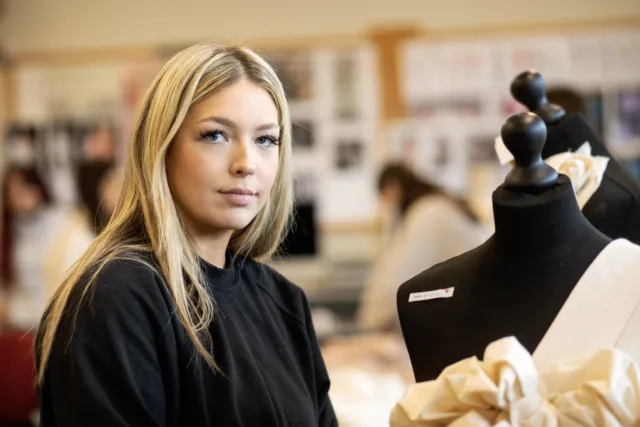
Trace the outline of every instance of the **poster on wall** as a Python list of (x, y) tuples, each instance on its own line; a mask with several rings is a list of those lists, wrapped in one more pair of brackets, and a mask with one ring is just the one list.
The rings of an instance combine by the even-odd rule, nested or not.
[[(413, 116), (427, 114), (427, 110), (445, 102), (452, 102), (456, 101), (460, 104), (458, 108), (468, 108), (468, 104), (474, 100), (467, 99), (492, 90), (494, 79), (493, 59), (490, 46), (484, 43), (445, 42), (444, 43), (409, 41), (401, 49), (402, 94)], [(480, 108), (474, 105), (474, 109)]]
[(336, 119), (345, 121), (357, 119), (359, 113), (357, 84), (358, 80), (358, 56), (351, 51), (337, 52), (334, 58), (334, 70), (333, 74), (334, 80), (334, 113)]
[(568, 39), (567, 44), (568, 48), (571, 80), (573, 85), (598, 85), (607, 79), (605, 71), (607, 67), (605, 60), (604, 50), (604, 46), (602, 38), (597, 36), (579, 35)]
[(495, 66), (491, 45), (481, 42), (463, 42), (459, 41), (435, 42), (423, 42), (416, 40), (407, 42), (401, 49), (402, 94), (409, 117), (432, 120), (451, 119), (468, 119), (486, 114), (487, 104), (485, 98), (492, 95), (495, 88)]
[(640, 64), (640, 32), (637, 31), (633, 32), (628, 31), (613, 35), (605, 38), (603, 44), (603, 51), (604, 61), (607, 67), (605, 76), (606, 80), (611, 81), (623, 86), (636, 84), (639, 82)]
[(485, 135), (472, 135), (468, 138), (469, 152), (469, 162), (473, 164), (496, 164), (498, 159), (495, 150), (495, 134), (487, 134)]
[(361, 141), (354, 139), (341, 139), (336, 142), (334, 157), (334, 167), (336, 171), (341, 173), (350, 172), (359, 172), (357, 171), (365, 166), (365, 147)]
[(571, 72), (569, 46), (565, 37), (528, 38), (519, 37), (497, 43), (494, 51), (496, 68), (497, 82), (507, 87), (515, 76), (523, 71), (532, 69), (541, 73), (547, 82), (571, 82)]
[(292, 136), (294, 153), (304, 152), (308, 152), (315, 149), (316, 145), (316, 137), (315, 133), (316, 129), (314, 123), (310, 120), (294, 120), (292, 123)]
[(440, 125), (434, 126), (427, 122), (412, 119), (404, 121), (399, 121), (389, 127), (387, 132), (389, 145), (387, 154), (389, 161), (399, 162), (410, 168), (425, 179), (455, 193), (463, 193), (466, 187), (467, 179), (467, 166), (468, 160), (467, 147), (458, 129), (447, 125)]
[(491, 46), (485, 43), (477, 42), (470, 43), (456, 42), (442, 43), (440, 56), (441, 64), (441, 94), (451, 96), (459, 96), (469, 94), (483, 94), (493, 89), (494, 69)]
[(313, 75), (314, 70), (310, 53), (305, 50), (296, 50), (294, 51), (270, 51), (263, 52), (265, 58), (275, 70), (284, 88), (288, 100), (292, 102), (303, 101), (313, 98), (315, 94)]
[(440, 87), (443, 79), (441, 66), (442, 62), (442, 52), (437, 44), (430, 42), (416, 41), (407, 41), (400, 49), (401, 94), (406, 103), (409, 108), (414, 109), (413, 106), (423, 104), (432, 97), (440, 95)]

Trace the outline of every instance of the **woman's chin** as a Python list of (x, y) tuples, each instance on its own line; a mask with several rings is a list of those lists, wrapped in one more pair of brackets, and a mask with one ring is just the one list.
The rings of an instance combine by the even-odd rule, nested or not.
[(220, 218), (216, 218), (215, 222), (218, 228), (231, 231), (237, 231), (246, 228), (255, 217), (255, 215), (249, 212), (232, 212)]

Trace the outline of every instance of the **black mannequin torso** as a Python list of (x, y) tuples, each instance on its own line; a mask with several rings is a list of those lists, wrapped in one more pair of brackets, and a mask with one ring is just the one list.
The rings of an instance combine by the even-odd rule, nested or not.
[[(397, 304), (401, 327), (417, 381), (431, 380), (438, 376), (446, 366), (473, 355), (481, 358), (488, 343), (507, 336), (515, 336), (525, 348), (533, 352), (554, 320), (575, 286), (592, 262), (611, 240), (595, 228), (580, 211), (569, 177), (558, 174), (541, 159), (547, 129), (540, 118), (528, 112), (512, 116), (502, 128), (502, 139), (515, 158), (515, 166), (493, 195), (495, 233), (490, 239), (476, 249), (432, 267), (403, 284), (397, 293)], [(410, 295), (454, 287), (452, 297), (410, 302)]]
[(585, 118), (578, 114), (568, 114), (560, 120), (549, 127), (547, 141), (543, 150), (543, 158), (562, 152), (577, 150), (584, 142), (588, 141), (592, 148), (592, 154), (610, 157), (601, 185), (583, 208), (583, 213), (592, 224), (602, 232), (612, 238), (625, 238), (637, 244), (640, 244), (640, 184), (626, 171), (622, 165), (613, 158), (603, 142), (598, 137), (589, 125)]
[[(402, 285), (397, 294), (398, 310), (404, 338), (411, 360), (416, 381), (434, 380), (447, 365), (472, 356), (481, 357), (487, 345), (497, 339), (513, 335), (530, 351), (534, 351), (571, 292), (587, 268), (610, 241), (587, 221), (579, 210), (569, 179), (562, 174), (553, 188), (535, 196), (514, 192), (501, 187), (494, 192), (493, 200), (496, 229), (494, 236), (478, 248), (429, 269)], [(454, 297), (409, 303), (409, 294), (454, 287)]]
[(614, 159), (604, 143), (593, 130), (586, 119), (579, 114), (566, 112), (559, 106), (547, 102), (545, 81), (539, 73), (532, 71), (527, 71), (518, 75), (511, 84), (511, 91), (514, 98), (544, 120), (548, 128), (547, 138), (542, 154), (545, 159), (555, 154), (568, 151), (576, 151), (585, 141), (590, 143), (593, 155), (610, 157), (609, 162), (600, 186), (583, 209), (583, 214), (598, 229), (611, 238), (624, 238), (640, 245), (640, 184)]

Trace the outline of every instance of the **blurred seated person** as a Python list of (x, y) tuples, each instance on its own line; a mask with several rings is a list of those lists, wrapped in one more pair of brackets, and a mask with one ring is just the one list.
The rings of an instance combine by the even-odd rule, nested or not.
[(98, 194), (101, 199), (100, 206), (103, 215), (106, 221), (109, 220), (114, 211), (124, 185), (124, 170), (113, 168), (107, 172), (101, 181), (98, 187)]
[(86, 209), (89, 223), (93, 228), (93, 232), (97, 235), (102, 231), (110, 219), (123, 186), (123, 174), (121, 170), (110, 164), (100, 164), (96, 163), (82, 165), (80, 169), (81, 172), (79, 185), (83, 203)]
[(2, 246), (0, 265), (0, 305), (2, 305), (0, 323), (3, 329), (28, 330), (36, 327), (51, 294), (62, 281), (67, 270), (86, 251), (94, 237), (81, 215), (67, 208), (52, 204), (49, 190), (35, 168), (13, 166), (8, 168), (3, 181)]
[(592, 93), (586, 95), (577, 90), (567, 86), (555, 86), (548, 89), (547, 94), (547, 98), (549, 102), (560, 106), (569, 114), (578, 114), (584, 117), (588, 122), (597, 135), (603, 136), (604, 120), (602, 108), (602, 96)]
[(111, 215), (111, 209), (104, 205), (104, 196), (103, 192), (108, 185), (104, 183), (109, 181), (114, 174), (115, 163), (115, 143), (112, 129), (107, 126), (101, 126), (88, 135), (82, 143), (83, 160), (78, 166), (78, 188), (81, 200), (87, 212), (88, 220), (95, 234), (99, 234), (108, 221)]
[(568, 87), (560, 86), (552, 87), (547, 91), (547, 100), (551, 103), (561, 106), (567, 113), (573, 113), (580, 114), (587, 117), (587, 107), (584, 98), (575, 90)]
[(396, 213), (397, 224), (389, 244), (385, 246), (374, 266), (362, 294), (357, 320), (359, 329), (370, 331), (382, 331), (395, 329), (399, 326), (396, 305), (396, 293), (400, 285), (411, 278), (434, 265), (474, 248), (488, 238), (490, 231), (480, 224), (479, 220), (466, 202), (452, 196), (436, 185), (420, 178), (403, 164), (388, 164), (379, 175), (378, 187), (383, 204)]

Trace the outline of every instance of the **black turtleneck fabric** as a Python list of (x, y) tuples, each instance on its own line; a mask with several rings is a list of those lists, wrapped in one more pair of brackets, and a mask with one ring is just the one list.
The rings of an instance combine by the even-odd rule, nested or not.
[(41, 418), (45, 427), (129, 427), (336, 426), (337, 422), (328, 396), (329, 380), (317, 342), (306, 298), (303, 292), (269, 267), (250, 260), (232, 260), (228, 255), (227, 268), (220, 269), (203, 262), (216, 306), (215, 320), (210, 330), (213, 341), (215, 358), (222, 372), (213, 373), (196, 353), (175, 313), (169, 291), (161, 277), (151, 268), (135, 261), (117, 260), (108, 263), (80, 306), (73, 331), (73, 312), (78, 306), (80, 290), (73, 294), (57, 335), (43, 385), (39, 389)]
[[(570, 181), (566, 176), (560, 174), (557, 185), (538, 195), (519, 193), (500, 187), (493, 194), (495, 233), (490, 239), (477, 248), (430, 268), (403, 284), (397, 294), (397, 306), (404, 339), (409, 353), (416, 381), (434, 380), (446, 366), (472, 356), (482, 358), (486, 346), (495, 340), (514, 335), (529, 352), (534, 351), (577, 283), (590, 264), (611, 240), (591, 225), (580, 212)], [(444, 289), (453, 287), (452, 297), (409, 302), (411, 294)]]

